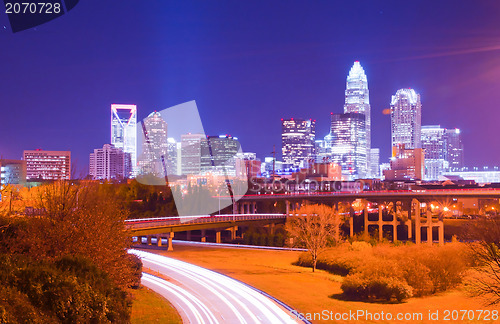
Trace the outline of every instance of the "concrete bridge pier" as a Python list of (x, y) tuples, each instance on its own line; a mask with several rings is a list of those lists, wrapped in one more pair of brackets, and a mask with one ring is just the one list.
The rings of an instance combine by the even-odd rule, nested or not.
[(290, 203), (287, 199), (285, 202), (286, 208), (286, 215), (288, 216), (290, 213)]
[(214, 243), (221, 243), (221, 232), (222, 231), (218, 230), (216, 232), (216, 242)]
[(379, 236), (379, 241), (382, 241), (383, 237), (383, 209), (381, 204), (379, 204), (378, 207), (378, 223), (377, 221)]
[(234, 226), (230, 228), (231, 240), (235, 240), (236, 238), (236, 233), (238, 229), (238, 226)]
[(161, 238), (162, 240), (161, 235), (162, 234), (156, 236), (157, 240), (157, 246), (160, 247), (162, 246), (162, 243)]
[(421, 244), (421, 212), (420, 201), (413, 199), (414, 203), (415, 213), (414, 218), (415, 218), (414, 222), (415, 234), (415, 242), (418, 246), (419, 245)]
[(147, 237), (147, 243), (148, 245), (152, 245), (152, 240), (151, 242), (152, 237), (153, 236), (149, 235)]
[(191, 241), (191, 231), (189, 230), (187, 231), (186, 232), (186, 239), (187, 241)]
[(432, 232), (432, 214), (430, 210), (427, 205), (426, 211), (427, 221), (426, 226), (427, 224), (427, 244), (432, 246), (433, 241)]
[(207, 230), (203, 229), (201, 231), (201, 242), (206, 242), (206, 231)]
[(167, 251), (173, 251), (173, 243), (172, 241), (174, 237), (174, 232), (169, 232), (167, 237), (168, 241), (168, 246)]

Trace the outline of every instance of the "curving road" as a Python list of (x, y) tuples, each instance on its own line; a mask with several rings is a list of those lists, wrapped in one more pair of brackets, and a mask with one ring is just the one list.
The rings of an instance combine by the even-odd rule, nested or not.
[(179, 312), (185, 323), (298, 323), (290, 315), (292, 309), (286, 309), (271, 298), (251, 287), (241, 282), (210, 270), (167, 257), (139, 250), (128, 250), (141, 258), (144, 266), (170, 279), (166, 280), (149, 274), (143, 274), (142, 283), (149, 288), (159, 293), (168, 299)]

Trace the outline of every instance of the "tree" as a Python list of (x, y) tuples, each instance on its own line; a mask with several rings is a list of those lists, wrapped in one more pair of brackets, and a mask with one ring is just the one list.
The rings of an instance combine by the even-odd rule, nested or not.
[(60, 181), (45, 185), (39, 188), (36, 207), (45, 212), (39, 217), (33, 217), (27, 224), (17, 243), (18, 252), (27, 253), (36, 260), (53, 260), (70, 255), (82, 255), (88, 257), (98, 268), (107, 273), (118, 286), (124, 288), (130, 285), (133, 280), (132, 260), (128, 257), (127, 250), (131, 244), (131, 239), (125, 228), (124, 220), (128, 218), (128, 212), (116, 198), (114, 194), (99, 184), (84, 181), (77, 183), (65, 181)]
[(295, 215), (288, 218), (286, 228), (290, 238), (293, 240), (294, 245), (305, 247), (312, 257), (312, 271), (315, 271), (319, 255), (332, 243), (339, 241), (339, 236), (340, 214), (335, 208), (324, 205), (316, 205), (305, 205), (298, 210)]
[(500, 303), (500, 216), (483, 216), (471, 222), (467, 229), (467, 234), (466, 238), (470, 241), (469, 246), (477, 264), (476, 273), (470, 276), (471, 289), (472, 295), (484, 298), (488, 305), (496, 305)]

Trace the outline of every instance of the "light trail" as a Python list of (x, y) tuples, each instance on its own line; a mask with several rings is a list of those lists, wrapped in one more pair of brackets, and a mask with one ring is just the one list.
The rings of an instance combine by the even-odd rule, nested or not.
[(181, 261), (151, 253), (137, 250), (128, 250), (141, 258), (144, 266), (171, 278), (181, 285), (176, 285), (164, 280), (162, 284), (158, 283), (160, 279), (150, 275), (145, 275), (142, 280), (154, 290), (161, 288), (168, 291), (170, 295), (178, 300), (177, 305), (182, 305), (182, 311), (191, 313), (187, 317), (192, 319), (209, 318), (212, 322), (206, 321), (206, 323), (217, 323), (217, 318), (226, 323), (297, 323), (290, 315), (293, 310), (282, 303), (239, 281), (213, 271)]

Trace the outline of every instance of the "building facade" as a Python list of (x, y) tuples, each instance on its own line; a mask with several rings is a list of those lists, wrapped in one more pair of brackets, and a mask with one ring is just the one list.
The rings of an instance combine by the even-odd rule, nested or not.
[(89, 175), (95, 180), (113, 180), (111, 179), (120, 180), (129, 178), (131, 171), (131, 154), (124, 152), (121, 148), (116, 148), (110, 144), (105, 144), (102, 148), (94, 149), (94, 152), (89, 154)]
[(38, 149), (36, 150), (25, 150), (23, 153), (23, 158), (26, 162), (26, 180), (70, 180), (71, 176), (71, 151), (46, 151)]
[(454, 128), (456, 129), (446, 129), (444, 136), (445, 148), (445, 154), (444, 158), (448, 163), (450, 170), (460, 170), (465, 167), (464, 158), (464, 150), (461, 133), (460, 129)]
[(370, 177), (373, 178), (380, 178), (379, 163), (380, 165), (380, 149), (378, 148), (371, 148), (370, 153)]
[(422, 148), (412, 149), (406, 149), (403, 144), (393, 148), (393, 156), (390, 163), (390, 170), (383, 170), (385, 180), (395, 180), (399, 181), (414, 180), (423, 180), (425, 168), (424, 159), (424, 154)]
[(205, 135), (201, 134), (182, 134), (181, 137), (181, 169), (182, 175), (196, 175), (200, 174), (201, 170), (201, 142), (205, 139)]
[(367, 177), (368, 168), (367, 159), (369, 158), (366, 148), (365, 114), (356, 113), (345, 113), (343, 114), (331, 114), (331, 121), (332, 151), (332, 158), (333, 162), (341, 166), (342, 170), (342, 174), (346, 180), (353, 180)]
[(391, 105), (391, 143), (392, 147), (396, 147), (400, 145), (404, 145), (406, 149), (410, 149), (421, 148), (421, 104), (420, 95), (412, 89), (400, 89), (392, 96)]
[(162, 117), (160, 113), (155, 111), (141, 122), (143, 137), (142, 148), (142, 152), (138, 162), (139, 172), (141, 174), (151, 174), (160, 177), (165, 177), (164, 170), (167, 166), (168, 145), (167, 128), (167, 124)]
[(218, 136), (208, 136), (201, 141), (201, 173), (208, 172), (210, 171), (219, 175), (235, 176), (236, 172), (235, 164), (236, 162), (235, 158), (240, 150), (240, 145), (237, 138), (227, 135), (222, 135)]
[(445, 159), (446, 148), (444, 135), (446, 130), (438, 125), (431, 125), (427, 126), (422, 126), (421, 131), (421, 144), (425, 157), (425, 180), (437, 180), (448, 168), (448, 163)]
[(292, 118), (290, 119), (282, 119), (282, 152), (283, 162), (287, 164), (291, 164), (297, 167), (302, 166), (315, 158), (315, 127), (316, 121), (309, 119), (296, 119)]
[[(366, 139), (365, 148), (368, 156), (370, 155), (371, 145), (371, 116), (368, 85), (367, 81), (367, 77), (363, 68), (358, 61), (355, 61), (348, 74), (346, 85), (345, 96), (344, 113), (358, 113), (364, 115), (365, 119), (364, 128), (356, 131), (359, 132), (363, 131), (367, 134), (363, 135)], [(371, 170), (370, 164), (372, 159), (368, 158), (363, 162), (367, 164), (365, 168), (368, 172), (364, 176), (366, 177)]]
[(116, 148), (122, 149), (125, 153), (130, 153), (132, 166), (132, 175), (134, 176), (138, 173), (137, 160), (137, 109), (136, 105), (120, 104), (111, 104), (111, 144)]

